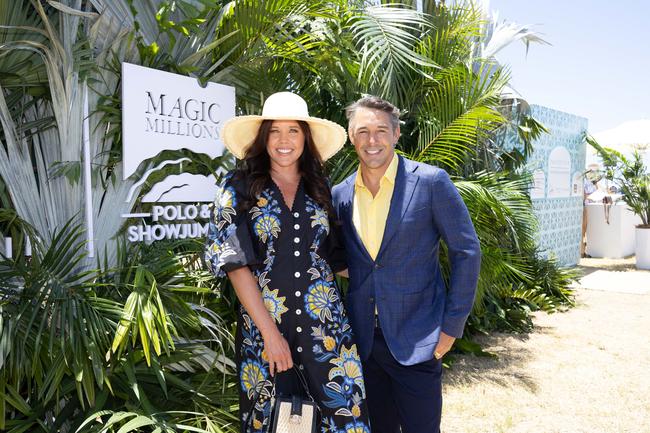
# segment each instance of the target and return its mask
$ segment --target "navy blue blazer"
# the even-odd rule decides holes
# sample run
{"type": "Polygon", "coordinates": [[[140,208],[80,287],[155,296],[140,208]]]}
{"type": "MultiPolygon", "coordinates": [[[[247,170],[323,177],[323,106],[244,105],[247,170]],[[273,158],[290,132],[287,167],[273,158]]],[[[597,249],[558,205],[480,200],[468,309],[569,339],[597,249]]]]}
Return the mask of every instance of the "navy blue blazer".
{"type": "Polygon", "coordinates": [[[441,330],[450,336],[461,337],[465,323],[473,304],[480,267],[480,245],[466,207],[457,190],[444,170],[400,157],[394,189],[382,242],[376,260],[372,259],[363,244],[352,222],[353,201],[356,172],[333,188],[333,200],[339,217],[343,225],[343,236],[347,254],[350,282],[346,300],[347,309],[362,361],[369,357],[372,348],[376,307],[384,336],[393,356],[404,366],[431,360],[441,330]],[[450,285],[447,291],[442,276],[439,261],[439,242],[442,237],[447,246],[451,265],[450,285]]]}

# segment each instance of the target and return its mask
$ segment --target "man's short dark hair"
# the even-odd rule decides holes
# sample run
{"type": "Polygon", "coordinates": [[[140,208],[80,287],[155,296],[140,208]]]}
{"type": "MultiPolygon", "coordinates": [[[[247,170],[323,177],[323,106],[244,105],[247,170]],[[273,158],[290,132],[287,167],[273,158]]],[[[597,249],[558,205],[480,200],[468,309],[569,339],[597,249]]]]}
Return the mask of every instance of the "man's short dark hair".
{"type": "Polygon", "coordinates": [[[349,123],[356,112],[358,108],[366,108],[379,110],[384,112],[389,115],[393,131],[395,131],[399,125],[400,110],[395,106],[389,102],[373,95],[366,95],[345,108],[346,117],[349,123]]]}

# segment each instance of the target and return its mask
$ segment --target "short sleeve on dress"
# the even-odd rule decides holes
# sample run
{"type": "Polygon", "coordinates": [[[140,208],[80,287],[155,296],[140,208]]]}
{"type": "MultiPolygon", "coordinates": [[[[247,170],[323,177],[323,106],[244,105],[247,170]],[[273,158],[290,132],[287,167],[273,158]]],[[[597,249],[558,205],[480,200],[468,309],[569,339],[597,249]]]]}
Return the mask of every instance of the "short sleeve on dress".
{"type": "Polygon", "coordinates": [[[217,277],[225,277],[227,272],[246,266],[252,266],[260,264],[257,252],[246,216],[246,212],[237,212],[237,208],[243,196],[243,186],[233,178],[233,173],[228,173],[218,188],[209,223],[207,237],[205,253],[205,260],[212,273],[217,277]]]}

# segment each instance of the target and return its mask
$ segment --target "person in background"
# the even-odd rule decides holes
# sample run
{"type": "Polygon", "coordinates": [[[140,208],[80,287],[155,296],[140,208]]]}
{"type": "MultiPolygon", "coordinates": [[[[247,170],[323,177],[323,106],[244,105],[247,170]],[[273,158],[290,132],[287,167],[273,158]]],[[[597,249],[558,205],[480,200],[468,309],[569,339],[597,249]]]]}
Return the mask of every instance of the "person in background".
{"type": "Polygon", "coordinates": [[[583,184],[583,202],[582,225],[581,239],[580,248],[580,257],[586,257],[586,242],[587,218],[587,210],[588,196],[597,190],[595,183],[590,180],[585,173],[583,184]]]}
{"type": "MultiPolygon", "coordinates": [[[[583,202],[582,225],[580,248],[580,257],[588,257],[586,253],[586,247],[587,239],[586,235],[588,223],[587,204],[593,202],[590,196],[598,191],[598,183],[602,178],[597,169],[597,167],[591,167],[585,174],[583,178],[583,202]]],[[[602,197],[600,197],[598,202],[602,202],[602,197]]]]}

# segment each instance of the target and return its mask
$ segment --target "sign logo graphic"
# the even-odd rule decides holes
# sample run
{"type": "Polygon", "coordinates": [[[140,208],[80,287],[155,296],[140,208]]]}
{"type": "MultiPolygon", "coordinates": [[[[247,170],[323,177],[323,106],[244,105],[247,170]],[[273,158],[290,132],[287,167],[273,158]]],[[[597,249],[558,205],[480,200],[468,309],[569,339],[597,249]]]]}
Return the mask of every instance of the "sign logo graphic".
{"type": "MultiPolygon", "coordinates": [[[[203,88],[196,79],[123,62],[122,69],[123,178],[127,179],[135,173],[140,163],[166,150],[188,149],[194,152],[206,154],[212,158],[219,156],[223,153],[224,146],[220,138],[220,129],[224,122],[235,115],[235,88],[211,82],[203,88]]],[[[129,240],[133,242],[205,236],[207,224],[203,222],[195,222],[195,218],[206,219],[208,215],[207,203],[213,201],[216,189],[214,177],[182,173],[168,176],[156,185],[142,198],[142,202],[166,204],[152,206],[151,213],[122,214],[124,218],[141,218],[139,224],[130,226],[127,230],[129,240]],[[153,225],[149,225],[142,218],[150,218],[153,225]],[[177,203],[194,203],[181,205],[177,203]]],[[[133,186],[127,199],[129,201],[151,173],[169,164],[177,164],[188,159],[183,158],[171,161],[164,161],[144,174],[133,186]]]]}

